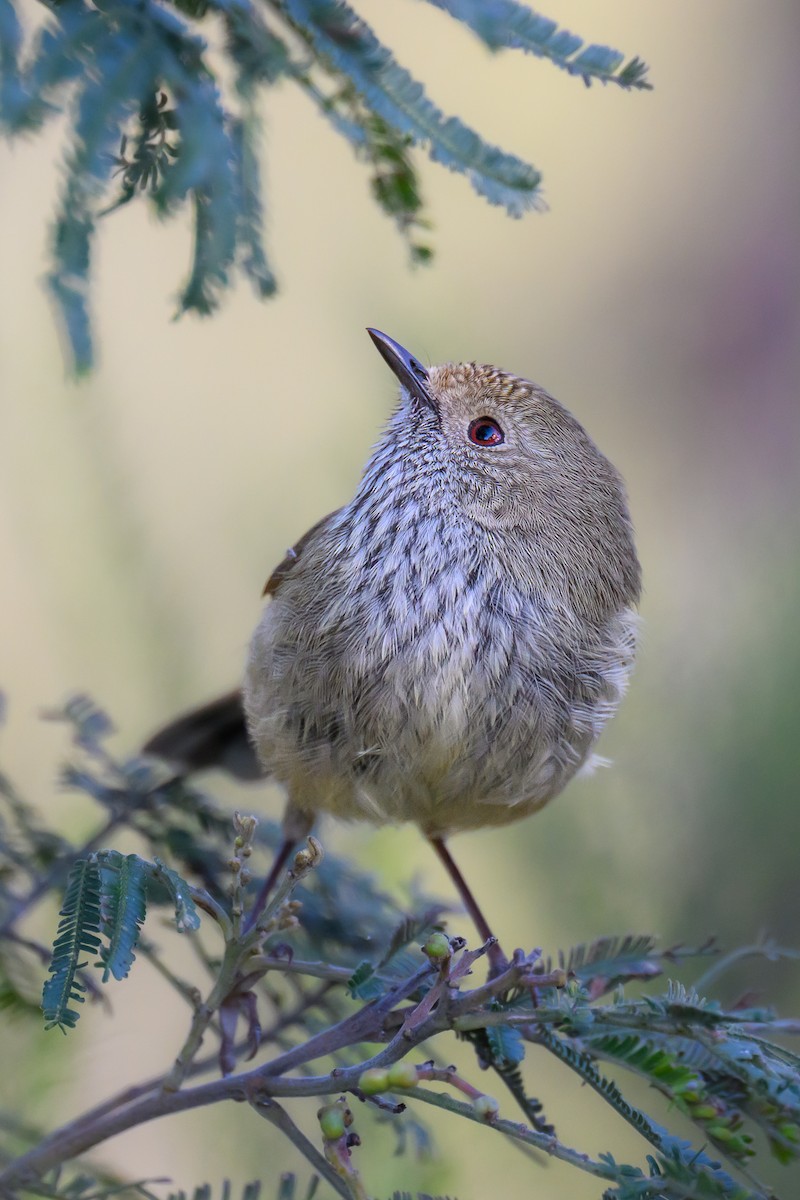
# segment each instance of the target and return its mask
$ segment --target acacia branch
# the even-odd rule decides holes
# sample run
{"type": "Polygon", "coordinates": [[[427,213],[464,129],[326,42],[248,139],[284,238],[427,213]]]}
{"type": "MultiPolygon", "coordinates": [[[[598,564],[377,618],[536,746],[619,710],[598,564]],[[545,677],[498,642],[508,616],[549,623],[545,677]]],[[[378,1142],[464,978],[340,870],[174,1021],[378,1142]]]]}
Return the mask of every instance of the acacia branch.
{"type": "MultiPolygon", "coordinates": [[[[408,1009],[398,1008],[436,969],[427,961],[380,1000],[372,1001],[341,1021],[267,1063],[248,1071],[179,1091],[165,1090],[166,1076],[126,1090],[60,1128],[8,1166],[0,1176],[0,1191],[4,1194],[117,1135],[157,1118],[224,1101],[247,1102],[259,1107],[267,1098],[320,1096],[355,1090],[364,1070],[390,1067],[416,1046],[453,1027],[454,1020],[445,1001],[412,1028],[403,1017],[408,1009]],[[319,1076],[287,1077],[287,1073],[305,1064],[345,1048],[376,1042],[388,1043],[371,1058],[352,1067],[338,1068],[319,1076]]],[[[475,997],[483,997],[484,988],[476,988],[475,997]]]]}
{"type": "MultiPolygon", "coordinates": [[[[376,1056],[353,1067],[336,1069],[324,1075],[287,1078],[282,1071],[290,1069],[299,1053],[301,1061],[365,1040],[381,1040],[380,1005],[374,1004],[354,1014],[361,1024],[351,1018],[294,1050],[254,1070],[175,1092],[154,1089],[129,1103],[111,1101],[63,1126],[8,1166],[0,1176],[0,1194],[11,1195],[14,1189],[40,1177],[50,1169],[81,1155],[118,1134],[158,1118],[225,1101],[248,1102],[256,1106],[263,1104],[265,1098],[321,1096],[354,1090],[364,1069],[389,1066],[404,1056],[411,1049],[447,1027],[440,1017],[432,1017],[415,1031],[412,1039],[399,1032],[376,1056]],[[328,1050],[321,1049],[320,1042],[328,1039],[328,1050]],[[350,1036],[341,1037],[344,1026],[350,1036]],[[365,1037],[371,1026],[373,1037],[365,1037]],[[340,1037],[331,1037],[338,1029],[340,1037]],[[310,1052],[311,1043],[317,1044],[310,1052]]],[[[137,1088],[127,1094],[138,1094],[137,1088]]]]}

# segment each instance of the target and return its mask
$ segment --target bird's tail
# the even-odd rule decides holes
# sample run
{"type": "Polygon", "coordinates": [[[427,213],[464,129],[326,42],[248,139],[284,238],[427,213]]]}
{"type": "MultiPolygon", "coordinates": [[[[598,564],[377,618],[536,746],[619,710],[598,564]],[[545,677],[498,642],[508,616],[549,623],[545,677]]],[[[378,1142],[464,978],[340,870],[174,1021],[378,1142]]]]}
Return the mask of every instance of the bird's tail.
{"type": "Polygon", "coordinates": [[[248,781],[263,779],[265,774],[248,736],[243,709],[241,691],[237,689],[181,715],[154,733],[142,747],[142,753],[163,759],[182,776],[213,768],[221,769],[238,779],[248,781]]]}

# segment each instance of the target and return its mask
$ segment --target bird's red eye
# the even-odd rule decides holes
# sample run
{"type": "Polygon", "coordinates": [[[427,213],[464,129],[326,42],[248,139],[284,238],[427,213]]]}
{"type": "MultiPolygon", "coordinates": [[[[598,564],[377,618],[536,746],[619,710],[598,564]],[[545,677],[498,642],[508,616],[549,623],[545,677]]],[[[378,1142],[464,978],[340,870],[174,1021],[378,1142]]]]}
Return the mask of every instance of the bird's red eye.
{"type": "Polygon", "coordinates": [[[474,420],[469,424],[468,433],[470,441],[476,445],[483,447],[497,446],[505,441],[503,430],[496,421],[488,417],[482,417],[474,420]]]}

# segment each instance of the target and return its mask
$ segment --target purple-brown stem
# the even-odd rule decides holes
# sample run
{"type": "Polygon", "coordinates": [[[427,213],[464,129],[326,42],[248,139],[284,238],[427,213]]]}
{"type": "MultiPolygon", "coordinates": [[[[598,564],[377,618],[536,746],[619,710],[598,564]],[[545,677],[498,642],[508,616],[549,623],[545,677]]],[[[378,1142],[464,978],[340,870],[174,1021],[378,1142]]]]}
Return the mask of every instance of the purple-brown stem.
{"type": "Polygon", "coordinates": [[[429,842],[446,870],[458,892],[466,910],[483,942],[488,943],[487,954],[490,965],[490,976],[494,977],[507,970],[508,962],[483,913],[466,881],[442,839],[429,836],[429,842]]]}

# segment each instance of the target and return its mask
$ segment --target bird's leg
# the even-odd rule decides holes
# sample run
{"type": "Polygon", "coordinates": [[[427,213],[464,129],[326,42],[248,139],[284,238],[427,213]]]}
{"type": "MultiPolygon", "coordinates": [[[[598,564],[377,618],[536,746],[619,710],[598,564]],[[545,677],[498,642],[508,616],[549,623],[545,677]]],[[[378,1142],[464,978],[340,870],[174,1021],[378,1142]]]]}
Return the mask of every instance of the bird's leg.
{"type": "Polygon", "coordinates": [[[481,939],[485,942],[491,942],[487,951],[490,967],[489,975],[491,979],[502,973],[508,966],[508,961],[485,918],[467,883],[442,839],[430,836],[428,840],[451,879],[481,939]]]}
{"type": "Polygon", "coordinates": [[[267,901],[283,871],[285,866],[297,843],[295,837],[285,837],[279,847],[271,867],[260,888],[252,908],[245,919],[243,931],[249,932],[265,908],[267,901]]]}
{"type": "Polygon", "coordinates": [[[282,824],[284,836],[271,867],[259,890],[251,910],[244,921],[244,932],[249,932],[258,920],[288,861],[298,843],[309,834],[313,824],[313,817],[294,806],[290,800],[286,808],[282,824]]]}

